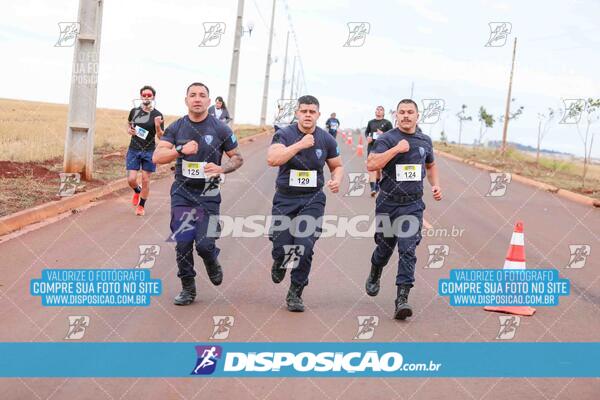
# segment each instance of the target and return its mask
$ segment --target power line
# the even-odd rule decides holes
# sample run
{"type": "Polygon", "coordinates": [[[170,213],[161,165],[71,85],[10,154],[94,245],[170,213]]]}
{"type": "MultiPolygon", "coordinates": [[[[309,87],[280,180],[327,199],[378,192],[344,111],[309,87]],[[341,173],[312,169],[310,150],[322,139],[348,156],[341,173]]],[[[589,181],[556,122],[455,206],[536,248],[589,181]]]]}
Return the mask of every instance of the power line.
{"type": "Polygon", "coordinates": [[[300,71],[302,78],[302,87],[306,90],[307,88],[304,71],[303,62],[300,52],[299,47],[298,38],[295,31],[290,11],[287,0],[284,0],[284,4],[287,15],[289,27],[293,37],[296,50],[296,55],[298,56],[300,71]]]}
{"type": "Polygon", "coordinates": [[[257,3],[256,4],[256,0],[253,0],[254,5],[258,13],[259,17],[267,31],[267,32],[269,31],[269,27],[266,22],[263,16],[257,3]]]}

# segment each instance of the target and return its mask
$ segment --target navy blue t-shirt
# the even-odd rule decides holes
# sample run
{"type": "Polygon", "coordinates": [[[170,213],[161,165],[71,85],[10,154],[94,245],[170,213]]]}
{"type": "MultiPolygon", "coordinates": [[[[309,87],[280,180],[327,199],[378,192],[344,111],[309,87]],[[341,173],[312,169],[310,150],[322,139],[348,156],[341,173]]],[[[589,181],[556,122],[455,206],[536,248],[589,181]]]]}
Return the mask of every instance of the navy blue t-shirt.
{"type": "Polygon", "coordinates": [[[433,146],[430,137],[426,135],[417,127],[415,134],[407,134],[395,128],[379,136],[374,145],[371,153],[383,153],[396,145],[404,138],[408,141],[410,148],[408,152],[399,154],[395,157],[382,169],[381,190],[385,193],[395,195],[418,194],[423,192],[423,181],[426,176],[426,169],[425,164],[429,164],[434,162],[433,146]],[[397,173],[411,179],[416,178],[409,175],[416,170],[411,168],[403,170],[401,166],[399,171],[397,171],[397,165],[407,165],[406,164],[421,165],[421,174],[420,179],[409,181],[398,181],[397,173]]]}
{"type": "MultiPolygon", "coordinates": [[[[321,189],[324,185],[324,181],[323,168],[327,160],[339,156],[339,149],[336,140],[323,129],[316,127],[314,134],[315,144],[311,147],[300,151],[286,163],[279,167],[278,175],[276,181],[276,187],[281,188],[289,192],[301,194],[314,192],[321,189]],[[290,186],[290,174],[291,170],[308,171],[315,170],[317,178],[316,187],[302,187],[290,186]]],[[[287,147],[299,141],[305,136],[299,129],[297,124],[292,124],[275,132],[272,140],[272,144],[282,144],[287,147]]]]}
{"type": "Polygon", "coordinates": [[[329,132],[329,133],[333,134],[337,133],[338,127],[339,129],[340,121],[336,118],[329,118],[326,122],[326,126],[329,132]]]}
{"type": "Polygon", "coordinates": [[[202,122],[192,122],[187,115],[177,120],[167,127],[164,134],[161,139],[175,145],[184,144],[194,139],[198,144],[198,153],[191,155],[187,155],[177,158],[176,164],[175,177],[178,181],[191,181],[195,182],[200,181],[204,181],[204,179],[195,179],[184,177],[182,173],[182,160],[193,162],[211,162],[220,166],[223,152],[235,149],[238,145],[236,137],[230,127],[212,115],[208,115],[202,122]]]}

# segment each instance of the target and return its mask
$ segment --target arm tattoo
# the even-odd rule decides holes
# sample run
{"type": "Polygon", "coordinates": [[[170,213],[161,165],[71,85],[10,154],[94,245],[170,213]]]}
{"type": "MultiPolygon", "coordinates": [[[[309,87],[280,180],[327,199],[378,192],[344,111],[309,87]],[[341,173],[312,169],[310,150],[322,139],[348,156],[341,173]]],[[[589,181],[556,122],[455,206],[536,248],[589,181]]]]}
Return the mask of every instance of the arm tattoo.
{"type": "Polygon", "coordinates": [[[233,154],[229,159],[222,167],[225,174],[232,172],[238,169],[243,163],[243,158],[239,150],[235,149],[233,154]]]}

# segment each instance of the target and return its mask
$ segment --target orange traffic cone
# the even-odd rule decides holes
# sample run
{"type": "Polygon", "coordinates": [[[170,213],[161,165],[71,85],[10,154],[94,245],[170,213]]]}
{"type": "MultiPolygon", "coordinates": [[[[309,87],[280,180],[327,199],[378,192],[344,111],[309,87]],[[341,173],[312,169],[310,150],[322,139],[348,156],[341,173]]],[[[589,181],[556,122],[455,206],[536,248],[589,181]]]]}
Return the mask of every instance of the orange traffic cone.
{"type": "Polygon", "coordinates": [[[358,144],[356,150],[356,154],[357,156],[362,157],[363,155],[363,137],[361,136],[359,136],[359,139],[358,144]]]}
{"type": "Polygon", "coordinates": [[[348,145],[352,145],[353,143],[353,138],[352,134],[348,134],[347,139],[347,143],[348,145]]]}
{"type": "MultiPolygon", "coordinates": [[[[515,226],[508,251],[505,260],[503,270],[522,270],[526,269],[525,254],[524,242],[523,223],[519,220],[515,225],[515,226]]],[[[506,313],[524,316],[531,316],[535,313],[536,309],[528,306],[485,306],[484,310],[489,311],[506,313]]]]}
{"type": "Polygon", "coordinates": [[[346,139],[346,134],[343,130],[342,132],[342,140],[345,141],[346,139]]]}

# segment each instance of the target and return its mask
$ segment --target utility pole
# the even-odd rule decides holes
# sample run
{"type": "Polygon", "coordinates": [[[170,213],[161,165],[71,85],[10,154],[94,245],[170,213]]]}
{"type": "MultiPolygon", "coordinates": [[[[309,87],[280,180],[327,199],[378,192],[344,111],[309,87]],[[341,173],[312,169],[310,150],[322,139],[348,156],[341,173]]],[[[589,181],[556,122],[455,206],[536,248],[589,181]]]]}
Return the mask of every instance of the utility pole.
{"type": "Polygon", "coordinates": [[[411,82],[411,90],[410,99],[413,99],[414,87],[414,82],[415,81],[411,82]]]}
{"type": "Polygon", "coordinates": [[[67,173],[80,173],[84,180],[91,180],[93,172],[93,156],[96,112],[97,86],[102,18],[103,0],[79,0],[78,20],[80,27],[80,31],[75,42],[66,133],[63,169],[67,173]]]}
{"type": "Polygon", "coordinates": [[[515,37],[514,41],[512,59],[512,63],[509,81],[509,84],[505,111],[503,129],[503,133],[501,151],[502,156],[505,154],[507,139],[507,131],[509,120],[510,108],[512,87],[516,50],[517,38],[515,37]]]}
{"type": "Polygon", "coordinates": [[[284,94],[286,83],[287,62],[288,56],[288,48],[290,31],[287,32],[286,41],[285,54],[284,63],[283,76],[281,88],[281,92],[280,99],[284,99],[285,93],[284,94]]]}
{"type": "Polygon", "coordinates": [[[268,46],[266,66],[265,77],[263,91],[263,95],[261,111],[260,125],[263,126],[266,124],[266,118],[268,98],[269,80],[270,76],[271,56],[274,23],[275,11],[276,0],[273,0],[271,21],[270,24],[270,30],[268,46]]]}
{"type": "Polygon", "coordinates": [[[235,116],[236,96],[239,62],[241,38],[243,30],[242,24],[243,20],[244,0],[238,0],[238,6],[233,50],[230,73],[230,77],[228,97],[227,103],[230,116],[235,122],[235,116]]]}
{"type": "Polygon", "coordinates": [[[294,56],[294,60],[293,64],[291,82],[290,95],[290,99],[294,99],[293,95],[294,89],[295,78],[296,60],[297,56],[294,56]]]}

